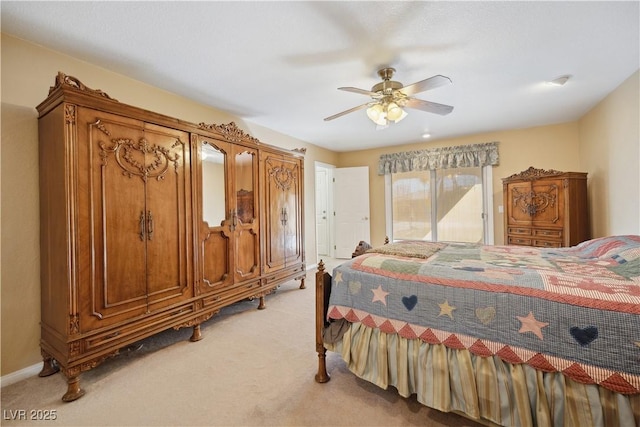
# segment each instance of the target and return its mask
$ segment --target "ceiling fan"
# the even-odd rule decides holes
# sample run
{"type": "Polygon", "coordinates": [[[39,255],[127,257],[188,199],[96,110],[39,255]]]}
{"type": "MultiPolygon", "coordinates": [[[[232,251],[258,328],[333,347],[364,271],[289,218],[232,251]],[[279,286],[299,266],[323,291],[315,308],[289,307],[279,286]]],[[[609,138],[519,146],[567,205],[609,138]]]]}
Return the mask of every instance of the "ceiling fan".
{"type": "Polygon", "coordinates": [[[452,83],[448,76],[436,75],[427,79],[405,86],[399,82],[391,80],[395,69],[390,67],[379,69],[378,74],[383,81],[374,85],[370,91],[352,87],[341,87],[337,89],[371,96],[372,101],[366,103],[328,117],[323,120],[328,121],[332,120],[352,112],[367,108],[367,115],[376,125],[379,130],[388,127],[390,120],[396,123],[407,117],[405,107],[442,115],[450,114],[454,106],[445,105],[414,98],[414,94],[452,83]]]}

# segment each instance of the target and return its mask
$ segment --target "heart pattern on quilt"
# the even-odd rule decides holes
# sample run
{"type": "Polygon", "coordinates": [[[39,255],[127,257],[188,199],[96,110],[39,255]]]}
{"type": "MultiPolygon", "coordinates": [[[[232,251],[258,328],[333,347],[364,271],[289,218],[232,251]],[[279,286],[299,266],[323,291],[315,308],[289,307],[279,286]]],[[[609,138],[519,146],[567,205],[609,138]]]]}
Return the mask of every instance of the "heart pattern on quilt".
{"type": "Polygon", "coordinates": [[[476,315],[481,322],[486,325],[490,323],[495,317],[496,313],[496,311],[494,307],[490,306],[491,307],[481,308],[477,308],[475,311],[476,315]]]}
{"type": "Polygon", "coordinates": [[[354,295],[360,292],[362,285],[359,281],[350,281],[348,286],[351,294],[354,295]]]}
{"type": "Polygon", "coordinates": [[[410,311],[415,307],[418,301],[418,299],[416,295],[412,295],[408,297],[406,296],[402,297],[402,302],[409,312],[410,311]]]}
{"type": "Polygon", "coordinates": [[[570,333],[573,337],[581,346],[585,346],[589,344],[598,338],[598,330],[595,326],[591,326],[584,328],[580,328],[575,326],[570,328],[570,333]]]}

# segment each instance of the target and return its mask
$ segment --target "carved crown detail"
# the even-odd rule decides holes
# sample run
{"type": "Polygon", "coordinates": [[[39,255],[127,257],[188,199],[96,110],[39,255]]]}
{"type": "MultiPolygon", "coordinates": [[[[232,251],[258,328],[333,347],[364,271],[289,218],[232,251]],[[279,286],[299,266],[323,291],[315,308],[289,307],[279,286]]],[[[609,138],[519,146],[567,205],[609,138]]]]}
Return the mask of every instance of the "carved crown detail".
{"type": "Polygon", "coordinates": [[[219,125],[215,124],[206,124],[202,122],[197,126],[201,129],[217,131],[223,135],[227,141],[233,142],[248,141],[258,144],[261,142],[258,139],[244,132],[242,129],[238,128],[234,121],[227,124],[223,124],[219,125]]]}
{"type": "Polygon", "coordinates": [[[510,176],[503,179],[508,180],[514,179],[533,180],[538,179],[542,177],[545,177],[561,175],[565,172],[563,172],[551,169],[550,170],[538,169],[533,167],[529,167],[528,169],[519,173],[510,176]]]}
{"type": "Polygon", "coordinates": [[[111,100],[118,101],[101,90],[97,89],[92,89],[83,84],[80,80],[72,76],[67,75],[59,71],[55,80],[54,86],[50,86],[49,94],[59,87],[65,86],[73,88],[87,93],[92,95],[97,96],[111,100]]]}

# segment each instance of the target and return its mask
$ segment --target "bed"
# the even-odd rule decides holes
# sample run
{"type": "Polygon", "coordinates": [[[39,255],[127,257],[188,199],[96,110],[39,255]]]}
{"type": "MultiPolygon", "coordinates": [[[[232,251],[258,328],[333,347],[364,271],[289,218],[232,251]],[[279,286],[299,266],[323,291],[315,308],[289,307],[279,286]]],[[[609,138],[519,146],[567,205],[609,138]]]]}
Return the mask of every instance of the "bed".
{"type": "Polygon", "coordinates": [[[316,349],[319,358],[316,382],[327,382],[326,351],[339,353],[352,373],[383,388],[394,387],[404,398],[414,394],[420,403],[444,412],[455,412],[488,425],[515,426],[640,426],[640,236],[627,235],[593,239],[569,248],[542,248],[438,242],[399,242],[372,248],[335,268],[330,276],[321,260],[316,275],[316,349]]]}

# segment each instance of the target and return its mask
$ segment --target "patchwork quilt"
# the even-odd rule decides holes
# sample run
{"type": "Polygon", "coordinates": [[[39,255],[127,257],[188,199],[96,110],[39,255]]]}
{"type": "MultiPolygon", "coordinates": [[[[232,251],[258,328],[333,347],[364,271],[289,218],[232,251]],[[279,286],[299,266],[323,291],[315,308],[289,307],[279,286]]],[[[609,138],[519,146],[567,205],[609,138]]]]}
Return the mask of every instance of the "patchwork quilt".
{"type": "Polygon", "coordinates": [[[627,394],[640,393],[640,236],[630,235],[594,239],[570,248],[557,249],[456,243],[411,242],[408,249],[397,243],[380,250],[376,248],[335,268],[327,318],[356,322],[410,339],[419,339],[432,344],[441,344],[454,349],[465,349],[481,357],[495,356],[512,363],[526,363],[542,371],[560,372],[581,383],[595,383],[614,391],[627,394]]]}

